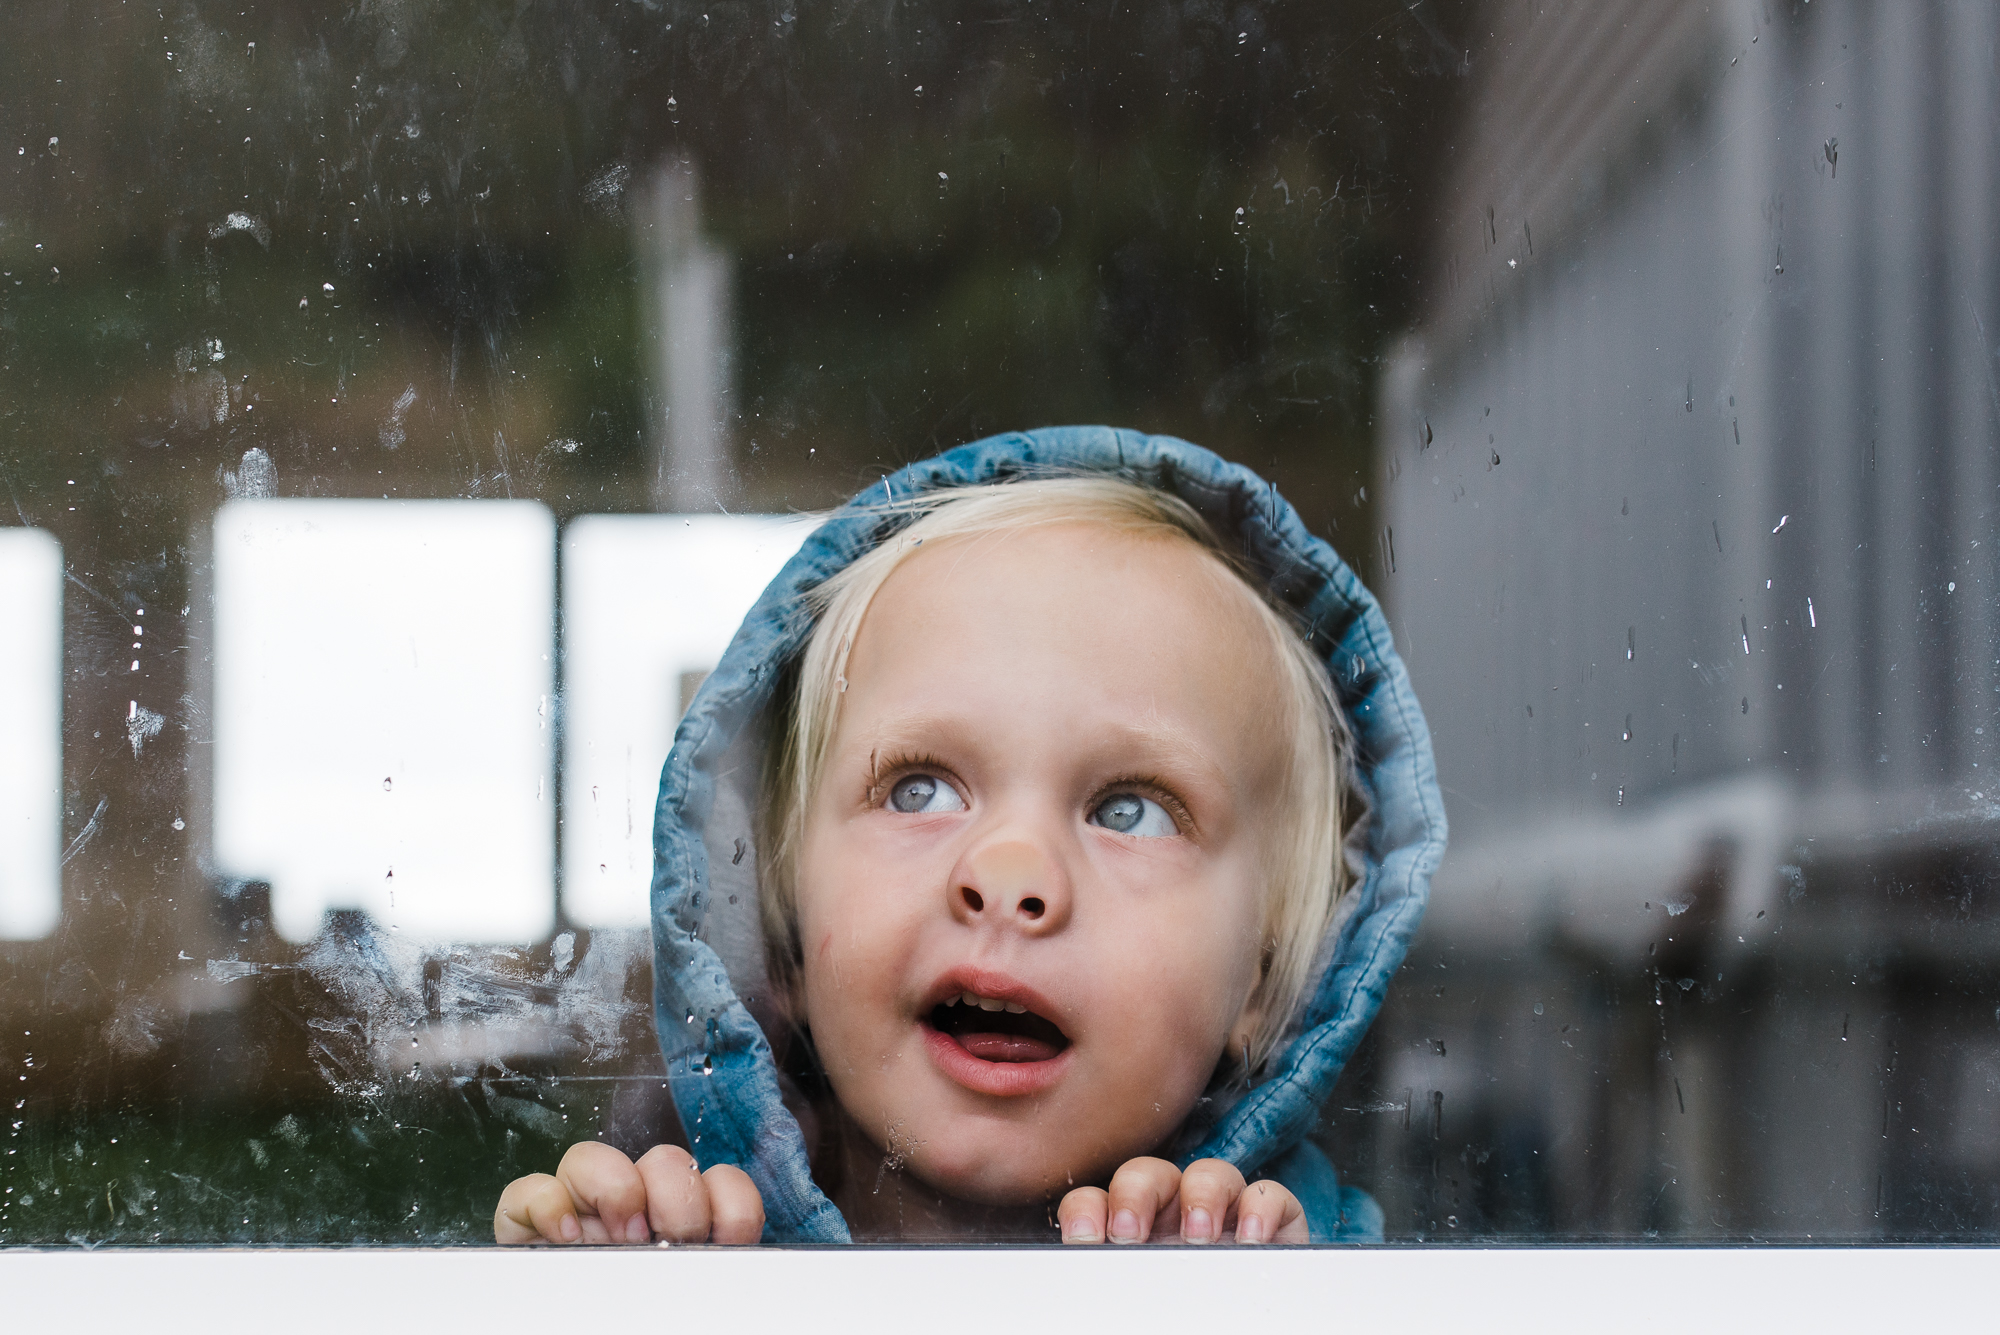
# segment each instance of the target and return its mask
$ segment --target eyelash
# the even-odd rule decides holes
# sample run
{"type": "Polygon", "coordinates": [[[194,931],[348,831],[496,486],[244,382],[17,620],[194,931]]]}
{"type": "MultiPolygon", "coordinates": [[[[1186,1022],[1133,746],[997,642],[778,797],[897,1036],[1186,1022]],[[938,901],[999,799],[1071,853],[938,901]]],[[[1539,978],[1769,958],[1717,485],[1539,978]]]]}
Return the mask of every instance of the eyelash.
{"type": "Polygon", "coordinates": [[[932,774],[956,787],[963,797],[964,786],[958,782],[951,769],[929,753],[914,753],[893,756],[886,763],[877,759],[874,764],[866,800],[871,807],[882,807],[896,782],[912,773],[932,774]]]}

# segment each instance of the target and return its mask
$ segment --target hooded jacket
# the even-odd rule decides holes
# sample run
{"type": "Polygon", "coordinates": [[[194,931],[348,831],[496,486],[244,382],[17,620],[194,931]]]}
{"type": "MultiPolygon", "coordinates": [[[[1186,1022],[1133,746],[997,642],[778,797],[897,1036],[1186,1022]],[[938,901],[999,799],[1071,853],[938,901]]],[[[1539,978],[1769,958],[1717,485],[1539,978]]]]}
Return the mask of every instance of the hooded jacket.
{"type": "Polygon", "coordinates": [[[781,1078],[763,1024],[777,1022],[766,984],[754,825],[769,707],[787,666],[801,654],[814,623],[806,593],[911,522],[894,503],[937,488],[988,484],[1058,472],[1111,474],[1177,495],[1193,507],[1303,626],[1328,669],[1356,741],[1354,784],[1365,824],[1347,843],[1360,871],[1320,951],[1318,972],[1298,1018],[1255,1084],[1233,1098],[1211,1097],[1181,1131],[1179,1162],[1214,1156],[1283,1183],[1300,1198],[1315,1242],[1380,1239],[1382,1212],[1363,1192],[1341,1185],[1325,1155],[1306,1138],[1343,1067],[1374,1017],[1417,928],[1445,842],[1446,824],[1427,727],[1377,600],[1327,543],[1313,536],[1269,482],[1179,438],[1100,427],[1064,427],[997,435],[903,468],[831,514],[764,591],[684,715],[664,769],[655,817],[651,900],[656,1022],[675,1103],[700,1167],[732,1162],[748,1172],[764,1196],[767,1243],[848,1242],[847,1222],[812,1179],[803,1131],[781,1097],[781,1078]]]}

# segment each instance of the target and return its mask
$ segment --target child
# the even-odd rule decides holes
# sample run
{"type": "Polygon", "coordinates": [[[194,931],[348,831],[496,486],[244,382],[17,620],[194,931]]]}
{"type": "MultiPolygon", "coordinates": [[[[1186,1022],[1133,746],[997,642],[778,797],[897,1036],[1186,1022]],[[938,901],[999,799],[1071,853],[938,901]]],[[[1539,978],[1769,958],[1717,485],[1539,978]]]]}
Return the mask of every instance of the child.
{"type": "Polygon", "coordinates": [[[1096,427],[998,436],[908,468],[833,515],[766,592],[680,726],[656,813],[656,1014],[690,1150],[658,1146],[634,1164],[608,1145],[575,1145],[557,1172],[511,1183],[495,1212],[500,1242],[1029,1238],[1293,1242],[1379,1237],[1380,1213],[1303,1136],[1378,1005],[1418,920],[1445,833],[1425,727],[1378,607],[1351,572],[1259,478],[1185,442],[1096,427]],[[1368,803],[1364,827],[1345,838],[1343,795],[1368,803]]]}

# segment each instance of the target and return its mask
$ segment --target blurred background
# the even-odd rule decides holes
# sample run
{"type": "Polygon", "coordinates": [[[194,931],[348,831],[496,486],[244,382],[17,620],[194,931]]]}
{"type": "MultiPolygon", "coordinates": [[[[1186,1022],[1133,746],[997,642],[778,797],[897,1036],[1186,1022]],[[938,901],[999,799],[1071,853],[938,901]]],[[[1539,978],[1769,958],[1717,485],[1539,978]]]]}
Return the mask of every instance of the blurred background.
{"type": "Polygon", "coordinates": [[[6,1092],[0,1243],[483,1240],[500,1185],[590,1135],[634,1147],[679,1137],[651,1033],[645,899],[652,792],[676,717],[758,590],[824,510],[906,461],[1009,427],[1098,420],[1187,436],[1265,473],[1382,594],[1433,726],[1455,834],[1424,934],[1318,1132],[1402,1240],[1985,1237],[2000,1221],[2000,1000],[1987,731],[2000,726],[1990,509],[2000,477],[2000,270],[1994,252],[2000,20],[1977,3],[1254,3],[474,4],[404,3],[29,7],[0,59],[0,651],[0,1038],[6,1092]]]}

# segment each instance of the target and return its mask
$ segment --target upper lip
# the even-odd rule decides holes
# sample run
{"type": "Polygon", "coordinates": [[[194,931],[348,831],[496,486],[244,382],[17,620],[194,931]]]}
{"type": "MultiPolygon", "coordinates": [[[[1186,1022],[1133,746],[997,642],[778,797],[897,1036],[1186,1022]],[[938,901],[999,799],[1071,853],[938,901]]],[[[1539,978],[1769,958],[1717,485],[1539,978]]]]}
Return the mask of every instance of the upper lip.
{"type": "Polygon", "coordinates": [[[1071,1037],[1054,1003],[1035,989],[1003,973],[966,966],[950,969],[935,981],[925,995],[920,1012],[926,1015],[937,1006],[968,992],[984,997],[1017,1004],[1054,1025],[1067,1037],[1071,1037]]]}

